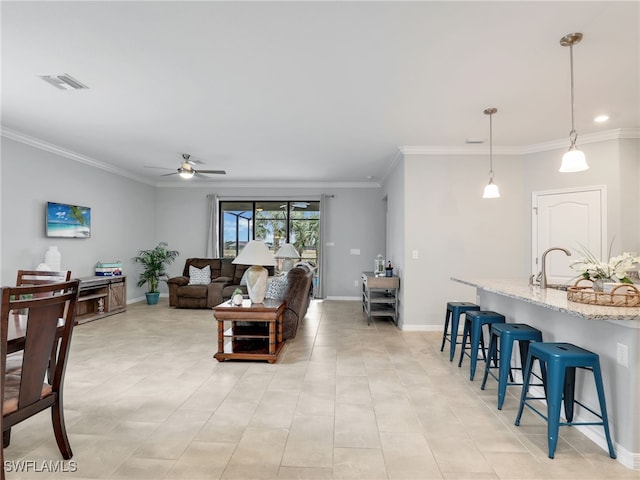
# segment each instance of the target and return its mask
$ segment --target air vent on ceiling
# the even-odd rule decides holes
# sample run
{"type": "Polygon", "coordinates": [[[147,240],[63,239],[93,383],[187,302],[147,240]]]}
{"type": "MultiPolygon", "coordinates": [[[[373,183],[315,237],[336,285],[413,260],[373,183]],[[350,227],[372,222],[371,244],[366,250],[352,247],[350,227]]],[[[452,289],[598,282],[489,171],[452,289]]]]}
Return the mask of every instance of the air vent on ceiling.
{"type": "Polygon", "coordinates": [[[58,75],[44,75],[40,76],[43,80],[55,87],[62,90],[71,90],[88,89],[89,87],[83,84],[69,75],[67,74],[62,74],[58,75]]]}

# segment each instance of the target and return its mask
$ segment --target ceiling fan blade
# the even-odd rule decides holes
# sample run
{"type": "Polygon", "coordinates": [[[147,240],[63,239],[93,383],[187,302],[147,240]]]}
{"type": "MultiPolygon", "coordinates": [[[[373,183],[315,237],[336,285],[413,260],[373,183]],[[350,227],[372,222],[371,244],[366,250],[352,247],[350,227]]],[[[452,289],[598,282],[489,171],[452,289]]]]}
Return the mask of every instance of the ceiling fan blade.
{"type": "Polygon", "coordinates": [[[203,174],[226,174],[226,171],[222,170],[202,170],[198,169],[197,172],[203,174]]]}
{"type": "Polygon", "coordinates": [[[204,174],[201,174],[200,171],[195,171],[194,174],[195,177],[204,179],[211,180],[211,177],[208,176],[204,174]]]}
{"type": "Polygon", "coordinates": [[[174,173],[170,173],[161,175],[162,176],[169,176],[178,174],[178,172],[172,172],[174,173]]]}

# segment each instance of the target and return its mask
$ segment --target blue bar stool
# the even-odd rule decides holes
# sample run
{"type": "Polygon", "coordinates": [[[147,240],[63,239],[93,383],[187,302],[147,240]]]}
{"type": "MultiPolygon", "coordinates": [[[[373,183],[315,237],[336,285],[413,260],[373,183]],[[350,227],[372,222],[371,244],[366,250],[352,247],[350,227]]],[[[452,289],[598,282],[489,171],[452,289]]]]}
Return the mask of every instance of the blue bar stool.
{"type": "Polygon", "coordinates": [[[491,325],[491,336],[481,389],[484,390],[488,376],[490,375],[498,381],[498,400],[497,409],[501,410],[504,402],[507,386],[522,385],[522,383],[514,382],[512,374],[512,370],[523,370],[525,365],[530,342],[542,342],[542,335],[541,331],[526,324],[518,323],[495,323],[491,325]],[[521,367],[512,367],[511,362],[514,342],[518,341],[521,364],[520,362],[521,367]],[[491,368],[498,368],[498,378],[491,370],[491,368]],[[491,367],[491,360],[499,365],[496,367],[491,367]]]}
{"type": "Polygon", "coordinates": [[[606,436],[610,458],[616,459],[616,455],[610,433],[603,385],[598,355],[569,343],[552,343],[543,342],[530,344],[524,375],[524,380],[519,409],[515,422],[516,427],[520,424],[520,420],[525,405],[547,421],[548,429],[548,458],[554,458],[560,426],[581,425],[602,425],[606,436]],[[575,399],[575,373],[576,367],[592,371],[594,377],[600,408],[600,414],[575,399]],[[539,400],[545,397],[528,397],[528,390],[533,361],[538,359],[546,386],[547,416],[544,415],[527,401],[531,400],[539,400]],[[601,421],[598,422],[572,422],[574,402],[591,413],[601,421]],[[560,422],[561,401],[564,401],[566,422],[560,422]]]}
{"type": "Polygon", "coordinates": [[[465,353],[467,340],[470,335],[470,345],[471,353],[467,354],[470,358],[470,380],[474,379],[478,357],[478,346],[482,348],[483,359],[486,360],[487,357],[485,351],[482,327],[485,325],[489,326],[496,323],[505,323],[505,318],[503,315],[493,311],[484,311],[467,311],[465,314],[465,322],[463,332],[462,347],[458,367],[461,367],[465,353]]]}
{"type": "Polygon", "coordinates": [[[450,341],[450,361],[453,360],[455,352],[456,344],[459,344],[458,339],[459,318],[464,312],[471,310],[476,311],[480,310],[480,306],[469,302],[448,302],[447,307],[441,349],[440,351],[443,351],[446,341],[450,341]],[[451,322],[451,329],[450,334],[448,331],[449,325],[451,322]]]}

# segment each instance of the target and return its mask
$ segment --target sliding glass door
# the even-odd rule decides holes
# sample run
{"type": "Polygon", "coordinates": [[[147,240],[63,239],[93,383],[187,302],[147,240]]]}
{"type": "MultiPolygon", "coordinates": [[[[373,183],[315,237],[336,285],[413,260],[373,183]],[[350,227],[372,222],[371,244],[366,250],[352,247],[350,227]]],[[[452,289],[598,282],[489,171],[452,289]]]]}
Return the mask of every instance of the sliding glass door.
{"type": "Polygon", "coordinates": [[[292,243],[300,255],[300,261],[311,262],[314,266],[318,265],[319,252],[320,202],[300,201],[220,201],[220,250],[225,258],[234,258],[249,240],[256,239],[263,240],[274,255],[284,243],[292,243]]]}

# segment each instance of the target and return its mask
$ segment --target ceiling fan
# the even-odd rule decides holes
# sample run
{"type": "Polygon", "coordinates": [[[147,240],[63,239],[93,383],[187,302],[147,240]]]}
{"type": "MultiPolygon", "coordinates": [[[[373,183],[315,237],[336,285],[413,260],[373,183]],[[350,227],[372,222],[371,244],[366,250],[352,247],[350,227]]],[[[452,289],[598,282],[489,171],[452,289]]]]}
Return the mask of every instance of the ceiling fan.
{"type": "MultiPolygon", "coordinates": [[[[182,161],[180,166],[175,172],[162,175],[162,176],[179,175],[183,178],[188,179],[192,178],[194,175],[199,177],[206,178],[206,175],[213,174],[226,174],[226,171],[222,170],[197,170],[193,167],[198,164],[203,164],[204,162],[197,160],[193,160],[190,158],[190,154],[186,154],[182,153],[182,161]]],[[[155,168],[168,169],[164,167],[152,167],[148,166],[145,168],[155,168]]]]}

